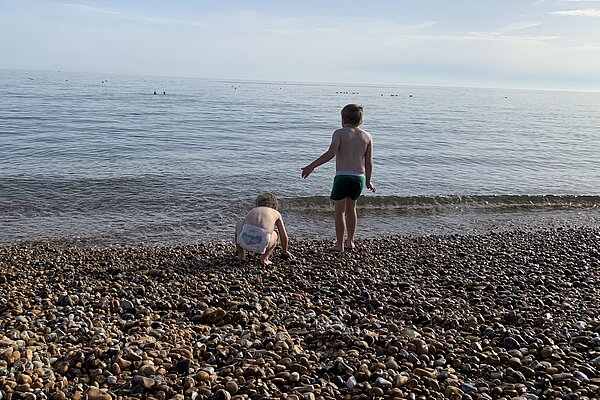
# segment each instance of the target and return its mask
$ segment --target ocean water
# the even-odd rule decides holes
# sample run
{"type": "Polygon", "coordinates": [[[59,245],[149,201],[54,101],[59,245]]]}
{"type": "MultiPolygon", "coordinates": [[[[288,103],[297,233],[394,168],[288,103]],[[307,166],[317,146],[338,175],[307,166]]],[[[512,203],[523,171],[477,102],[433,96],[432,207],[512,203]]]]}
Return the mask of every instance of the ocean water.
{"type": "Polygon", "coordinates": [[[334,160],[320,167],[306,180],[300,179],[300,169],[326,150],[334,130],[340,126],[339,110],[347,103],[362,103],[366,113],[363,125],[374,137],[374,182],[377,194],[366,193],[359,201],[358,237],[398,235],[472,233],[545,226],[600,225],[600,93],[562,92],[463,88],[233,81],[0,70],[0,243],[45,240],[81,241],[106,245],[155,245],[229,240],[236,220],[244,215],[259,192],[272,190],[280,199],[283,218],[292,239],[333,238],[333,207],[328,197],[335,168],[334,160]]]}

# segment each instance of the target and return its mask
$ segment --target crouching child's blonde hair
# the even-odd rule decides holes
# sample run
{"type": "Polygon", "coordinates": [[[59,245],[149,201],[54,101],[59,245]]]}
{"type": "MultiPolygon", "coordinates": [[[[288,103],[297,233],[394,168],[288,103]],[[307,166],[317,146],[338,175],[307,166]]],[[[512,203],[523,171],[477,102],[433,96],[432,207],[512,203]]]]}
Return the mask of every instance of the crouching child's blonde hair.
{"type": "Polygon", "coordinates": [[[261,194],[257,196],[255,203],[256,207],[260,207],[263,206],[272,208],[276,210],[278,209],[278,202],[276,197],[274,194],[266,192],[261,194]]]}

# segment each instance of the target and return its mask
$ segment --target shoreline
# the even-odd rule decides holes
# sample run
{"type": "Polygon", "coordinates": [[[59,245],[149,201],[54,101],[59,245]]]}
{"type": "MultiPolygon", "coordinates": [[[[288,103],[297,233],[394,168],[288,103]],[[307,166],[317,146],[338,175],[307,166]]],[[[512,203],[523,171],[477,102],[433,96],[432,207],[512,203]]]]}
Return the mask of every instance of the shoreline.
{"type": "Polygon", "coordinates": [[[326,253],[330,240],[292,240],[290,250],[299,258],[293,262],[279,258],[277,249],[271,267],[260,267],[255,255],[246,264],[235,260],[233,245],[213,242],[159,247],[90,247],[42,242],[0,246],[0,398],[43,393],[50,399],[79,398],[99,399],[268,398],[306,399],[429,398],[522,398],[531,399],[600,397],[600,228],[579,227],[505,231],[479,235],[443,235],[397,236],[360,239],[357,251],[341,254],[326,253]]]}
{"type": "MultiPolygon", "coordinates": [[[[457,208],[443,212],[429,211],[405,213],[399,209],[381,210],[358,207],[359,217],[357,239],[375,239],[391,237],[416,237],[430,235],[449,236],[457,234],[486,235],[501,232],[561,229],[600,228],[600,208],[568,210],[555,209],[551,210],[499,212],[457,208]]],[[[109,221],[101,220],[93,224],[72,219],[60,221],[60,230],[48,225],[39,225],[34,221],[5,221],[5,230],[0,233],[0,245],[25,245],[31,243],[41,243],[70,244],[82,247],[158,247],[192,245],[230,242],[236,221],[244,214],[237,215],[209,222],[202,219],[184,223],[176,219],[159,227],[147,227],[124,223],[118,230],[109,221]]],[[[291,210],[282,210],[290,238],[297,242],[332,240],[335,234],[332,207],[328,212],[313,214],[291,210]]]]}

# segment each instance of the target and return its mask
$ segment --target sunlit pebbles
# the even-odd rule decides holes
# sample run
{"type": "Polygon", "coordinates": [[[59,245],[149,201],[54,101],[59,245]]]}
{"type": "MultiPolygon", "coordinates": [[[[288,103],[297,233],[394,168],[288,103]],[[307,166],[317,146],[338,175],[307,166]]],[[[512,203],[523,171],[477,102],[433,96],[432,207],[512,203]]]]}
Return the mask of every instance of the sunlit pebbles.
{"type": "Polygon", "coordinates": [[[600,231],[592,228],[509,232],[479,236],[435,236],[380,238],[359,241],[356,252],[341,254],[326,253],[327,243],[320,241],[292,242],[291,249],[299,257],[294,262],[274,256],[275,265],[262,269],[254,256],[245,265],[235,260],[232,246],[209,244],[154,248],[82,248],[74,245],[42,243],[0,247],[0,399],[311,399],[509,399],[591,399],[600,397],[600,334],[599,307],[600,231]]]}

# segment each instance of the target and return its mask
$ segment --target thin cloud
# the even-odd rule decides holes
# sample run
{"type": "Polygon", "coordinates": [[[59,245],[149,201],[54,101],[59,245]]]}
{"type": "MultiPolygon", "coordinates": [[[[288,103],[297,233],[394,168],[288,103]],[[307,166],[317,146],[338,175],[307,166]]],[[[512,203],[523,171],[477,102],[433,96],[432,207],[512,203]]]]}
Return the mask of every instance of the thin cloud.
{"type": "Polygon", "coordinates": [[[498,29],[498,31],[503,32],[510,32],[527,29],[541,25],[543,23],[540,21],[526,21],[522,22],[519,22],[507,25],[504,26],[498,29]]]}
{"type": "Polygon", "coordinates": [[[596,9],[579,9],[575,10],[571,10],[557,11],[551,12],[551,14],[566,16],[590,17],[600,17],[600,10],[596,9]]]}
{"type": "Polygon", "coordinates": [[[418,30],[422,30],[430,28],[438,24],[438,22],[436,21],[427,21],[421,23],[410,25],[406,25],[401,28],[404,30],[409,30],[413,31],[418,30]]]}
{"type": "Polygon", "coordinates": [[[82,12],[90,14],[98,14],[117,15],[121,15],[121,13],[114,10],[78,3],[62,3],[63,7],[70,9],[74,11],[82,12]]]}
{"type": "Polygon", "coordinates": [[[201,22],[186,20],[175,19],[154,17],[148,16],[129,16],[125,15],[121,18],[131,21],[139,22],[149,24],[169,25],[190,26],[204,26],[205,24],[201,22]]]}
{"type": "Polygon", "coordinates": [[[81,3],[63,3],[62,6],[73,11],[81,13],[90,14],[110,15],[126,21],[137,22],[145,24],[164,25],[193,26],[202,26],[205,24],[195,21],[150,16],[146,15],[135,15],[121,11],[119,11],[112,9],[99,7],[81,3]]]}
{"type": "Polygon", "coordinates": [[[498,32],[477,32],[473,31],[465,34],[451,35],[397,35],[390,38],[398,40],[401,39],[408,41],[450,42],[483,42],[487,41],[494,42],[508,41],[517,42],[535,42],[552,41],[560,38],[559,36],[541,35],[543,36],[521,35],[509,35],[498,32]]]}
{"type": "Polygon", "coordinates": [[[473,39],[494,41],[505,40],[535,41],[548,41],[555,40],[559,38],[558,36],[541,36],[521,35],[517,36],[513,35],[506,35],[499,32],[469,32],[469,36],[465,36],[462,38],[474,40],[473,39]]]}
{"type": "Polygon", "coordinates": [[[600,44],[588,43],[589,44],[584,44],[567,47],[571,50],[576,50],[588,52],[600,52],[600,44]]]}
{"type": "MultiPolygon", "coordinates": [[[[237,16],[240,21],[246,22],[239,25],[248,25],[260,26],[259,31],[285,36],[302,36],[307,35],[312,36],[319,34],[328,37],[346,32],[351,36],[361,31],[363,36],[382,39],[389,38],[407,38],[421,35],[429,29],[437,25],[438,21],[427,21],[413,24],[403,25],[399,25],[391,21],[384,19],[356,17],[352,19],[352,24],[335,18],[321,17],[304,17],[270,18],[265,20],[263,16],[259,15],[246,16],[239,14],[237,16]],[[353,29],[349,29],[348,26],[360,26],[361,30],[353,29]]],[[[231,19],[231,15],[227,18],[231,19]]]]}

